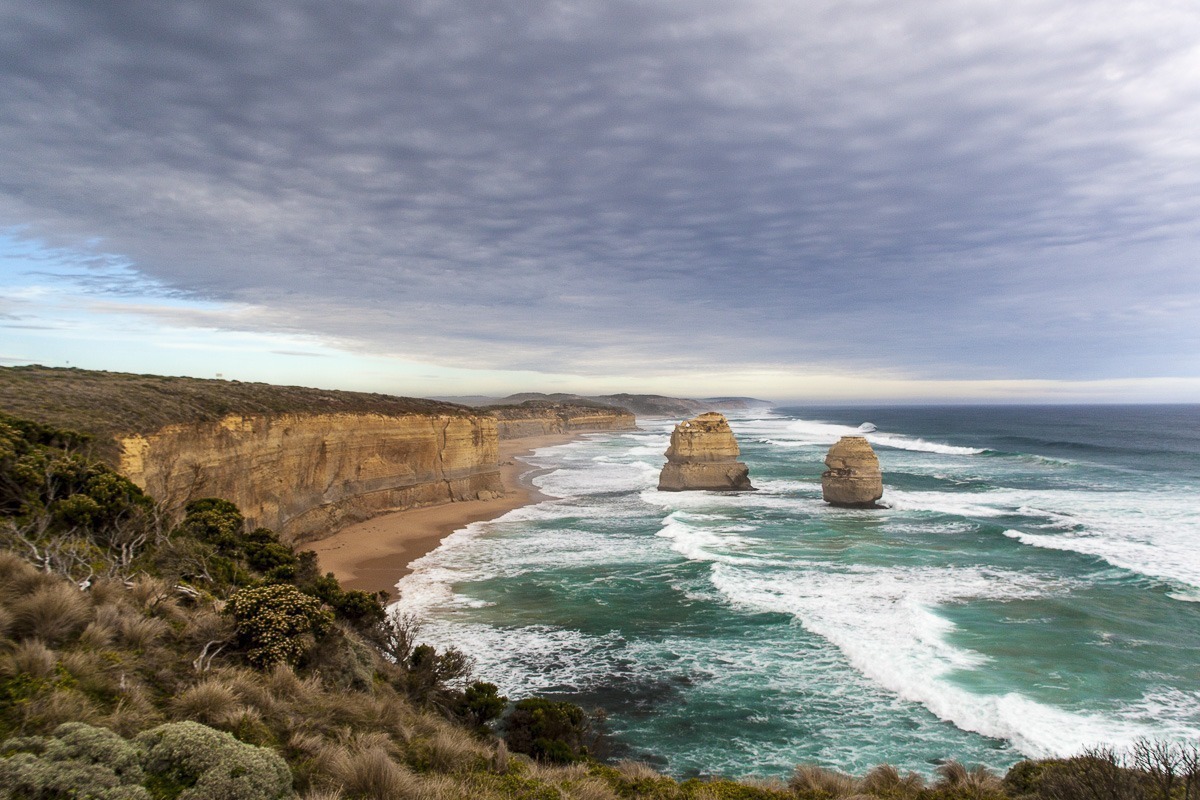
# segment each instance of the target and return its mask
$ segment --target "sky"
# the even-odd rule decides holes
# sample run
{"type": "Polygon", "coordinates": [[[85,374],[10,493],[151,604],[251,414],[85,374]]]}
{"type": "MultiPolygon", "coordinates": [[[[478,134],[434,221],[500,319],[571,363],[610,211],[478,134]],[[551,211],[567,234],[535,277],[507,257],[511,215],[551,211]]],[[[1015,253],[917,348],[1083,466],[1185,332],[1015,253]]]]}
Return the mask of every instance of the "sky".
{"type": "Polygon", "coordinates": [[[254,380],[427,396],[545,391],[737,395],[810,402],[1200,402],[1200,5],[1191,0],[756,0],[258,2],[0,0],[0,361],[254,380]]]}

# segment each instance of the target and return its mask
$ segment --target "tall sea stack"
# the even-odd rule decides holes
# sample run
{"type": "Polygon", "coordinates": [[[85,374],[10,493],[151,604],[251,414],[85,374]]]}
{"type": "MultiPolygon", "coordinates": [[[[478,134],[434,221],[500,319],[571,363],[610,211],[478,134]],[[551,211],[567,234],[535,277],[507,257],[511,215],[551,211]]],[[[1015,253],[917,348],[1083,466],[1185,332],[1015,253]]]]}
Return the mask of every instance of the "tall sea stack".
{"type": "Polygon", "coordinates": [[[866,438],[861,436],[843,436],[828,452],[825,463],[828,468],[822,475],[823,498],[828,503],[835,506],[858,508],[875,508],[883,493],[882,476],[878,459],[866,438]]]}
{"type": "Polygon", "coordinates": [[[748,477],[748,466],[737,460],[740,450],[726,419],[720,413],[707,413],[675,425],[666,454],[668,461],[660,473],[659,491],[709,490],[722,491],[740,491],[753,490],[748,477]]]}

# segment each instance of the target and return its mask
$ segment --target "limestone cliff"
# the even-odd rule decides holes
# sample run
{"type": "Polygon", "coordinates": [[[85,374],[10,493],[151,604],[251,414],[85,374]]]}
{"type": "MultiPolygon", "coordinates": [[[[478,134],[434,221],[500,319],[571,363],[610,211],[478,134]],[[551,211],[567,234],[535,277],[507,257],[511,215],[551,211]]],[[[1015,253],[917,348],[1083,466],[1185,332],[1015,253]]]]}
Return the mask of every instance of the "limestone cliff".
{"type": "Polygon", "coordinates": [[[168,425],[157,432],[121,437],[120,470],[158,499],[178,504],[197,497],[214,496],[230,500],[240,508],[251,526],[269,527],[296,541],[320,537],[347,523],[390,511],[498,494],[503,490],[499,478],[496,421],[488,416],[422,414],[392,415],[363,413],[263,416],[232,415],[210,423],[168,425]]]}
{"type": "Polygon", "coordinates": [[[843,436],[828,452],[825,463],[828,468],[822,475],[822,490],[824,500],[833,506],[877,508],[877,502],[883,495],[882,476],[879,461],[867,439],[861,436],[843,436]]]}
{"type": "Polygon", "coordinates": [[[659,491],[708,490],[752,490],[746,464],[737,461],[740,449],[725,417],[718,413],[707,413],[675,425],[666,454],[668,461],[660,474],[659,491]]]}
{"type": "Polygon", "coordinates": [[[488,413],[450,403],[390,395],[228,381],[30,366],[0,369],[0,409],[43,423],[93,434],[93,453],[114,465],[171,509],[197,497],[218,496],[236,503],[253,526],[271,527],[293,540],[315,539],[346,524],[395,510],[501,494],[497,439],[548,433],[634,429],[633,413],[599,404],[537,404],[509,407],[488,413]]]}
{"type": "Polygon", "coordinates": [[[521,404],[484,407],[480,411],[496,418],[499,438],[505,440],[552,434],[636,429],[636,419],[633,413],[623,408],[593,404],[560,403],[539,401],[528,401],[521,404]]]}

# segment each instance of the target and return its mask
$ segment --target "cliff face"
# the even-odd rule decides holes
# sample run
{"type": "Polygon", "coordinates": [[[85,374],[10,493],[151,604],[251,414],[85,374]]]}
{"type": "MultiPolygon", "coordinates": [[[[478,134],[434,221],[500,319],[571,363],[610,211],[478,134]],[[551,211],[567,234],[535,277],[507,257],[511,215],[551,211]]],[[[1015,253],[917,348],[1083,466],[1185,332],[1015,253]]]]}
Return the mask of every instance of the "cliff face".
{"type": "Polygon", "coordinates": [[[883,495],[882,476],[879,461],[867,439],[861,436],[843,436],[828,452],[825,463],[828,468],[822,475],[823,500],[834,506],[872,508],[883,495]]]}
{"type": "Polygon", "coordinates": [[[635,415],[623,408],[552,403],[532,401],[513,406],[495,406],[480,410],[496,418],[499,438],[505,440],[552,434],[592,431],[633,430],[637,428],[635,415]]]}
{"type": "Polygon", "coordinates": [[[752,490],[746,464],[737,461],[740,451],[731,429],[723,415],[716,413],[706,413],[675,426],[666,455],[668,460],[660,475],[659,491],[706,490],[752,490]]]}
{"type": "Polygon", "coordinates": [[[320,537],[345,524],[390,511],[499,494],[503,491],[499,476],[496,419],[482,415],[337,413],[269,416],[230,415],[215,422],[170,425],[154,433],[121,437],[120,471],[157,498],[176,504],[207,495],[229,499],[240,508],[251,526],[267,526],[296,541],[320,537]]]}

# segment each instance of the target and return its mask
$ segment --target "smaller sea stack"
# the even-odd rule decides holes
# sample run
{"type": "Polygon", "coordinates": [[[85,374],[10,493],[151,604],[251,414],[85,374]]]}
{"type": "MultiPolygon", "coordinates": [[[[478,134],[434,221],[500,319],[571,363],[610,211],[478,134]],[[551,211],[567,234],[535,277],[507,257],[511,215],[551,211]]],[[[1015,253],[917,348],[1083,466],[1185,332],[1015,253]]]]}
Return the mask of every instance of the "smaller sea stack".
{"type": "Polygon", "coordinates": [[[737,460],[740,450],[729,424],[722,414],[709,412],[675,425],[666,454],[668,461],[660,473],[659,491],[711,490],[716,491],[746,491],[754,488],[749,482],[747,465],[737,460]]]}
{"type": "Polygon", "coordinates": [[[857,508],[878,508],[877,502],[883,495],[882,476],[878,458],[866,438],[861,436],[844,436],[831,447],[824,461],[828,468],[822,475],[823,500],[834,506],[857,508]]]}

